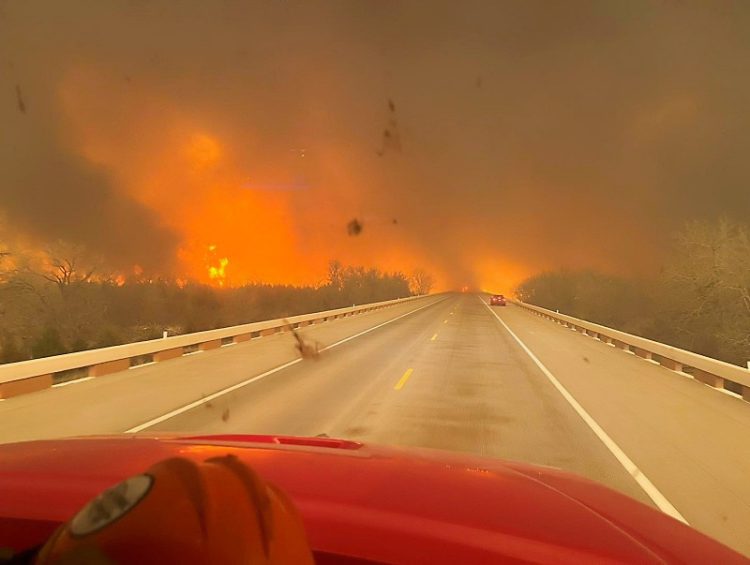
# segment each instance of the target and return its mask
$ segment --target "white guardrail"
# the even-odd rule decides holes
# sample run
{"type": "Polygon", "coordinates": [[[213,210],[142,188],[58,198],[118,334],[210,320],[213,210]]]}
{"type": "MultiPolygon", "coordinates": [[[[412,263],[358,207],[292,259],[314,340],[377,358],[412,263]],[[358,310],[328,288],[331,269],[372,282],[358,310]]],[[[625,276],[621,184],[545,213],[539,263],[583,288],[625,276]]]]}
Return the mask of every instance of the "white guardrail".
{"type": "Polygon", "coordinates": [[[750,402],[750,370],[745,368],[671,346],[586,321],[522,302],[513,299],[513,304],[542,317],[624,350],[629,351],[642,358],[656,362],[672,370],[688,374],[697,380],[714,388],[727,390],[740,395],[746,401],[750,402]]]}
{"type": "Polygon", "coordinates": [[[48,388],[57,383],[87,377],[98,377],[148,363],[161,362],[180,357],[189,353],[214,349],[231,344],[286,331],[291,327],[296,328],[379,309],[430,296],[423,295],[363,305],[223,328],[67,354],[14,363],[0,365],[0,398],[7,398],[48,388]]]}

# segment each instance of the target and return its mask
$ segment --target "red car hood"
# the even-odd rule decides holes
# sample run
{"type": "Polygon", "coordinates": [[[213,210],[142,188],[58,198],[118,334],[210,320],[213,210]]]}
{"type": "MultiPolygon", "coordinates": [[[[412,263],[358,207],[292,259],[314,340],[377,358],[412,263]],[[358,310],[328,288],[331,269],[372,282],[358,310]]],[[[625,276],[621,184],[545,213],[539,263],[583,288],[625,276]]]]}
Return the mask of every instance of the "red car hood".
{"type": "Polygon", "coordinates": [[[0,547],[24,548],[44,540],[54,527],[68,518],[93,495],[167,457],[180,456],[202,460],[215,455],[232,453],[251,465],[266,478],[286,490],[300,510],[318,562],[346,563],[336,555],[392,563],[478,563],[512,561],[556,563],[607,562],[656,563],[667,562],[748,563],[744,557],[664,514],[591,481],[553,469],[422,449],[384,448],[325,438],[294,438],[266,436],[219,436],[169,437],[119,436],[30,442],[0,446],[0,547]]]}

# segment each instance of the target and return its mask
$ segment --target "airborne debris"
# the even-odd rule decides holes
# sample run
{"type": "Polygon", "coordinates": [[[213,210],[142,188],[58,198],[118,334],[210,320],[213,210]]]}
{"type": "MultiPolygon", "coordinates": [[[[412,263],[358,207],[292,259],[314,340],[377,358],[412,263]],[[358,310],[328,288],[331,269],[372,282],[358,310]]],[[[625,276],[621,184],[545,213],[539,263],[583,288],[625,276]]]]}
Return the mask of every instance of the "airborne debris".
{"type": "Polygon", "coordinates": [[[320,347],[318,342],[308,342],[303,339],[297,331],[293,329],[293,333],[297,341],[296,347],[300,353],[301,357],[304,359],[319,359],[320,355],[320,347]]]}
{"type": "Polygon", "coordinates": [[[382,144],[381,149],[376,151],[377,155],[382,157],[388,149],[400,152],[401,148],[400,134],[396,117],[396,106],[392,99],[388,99],[389,116],[387,126],[383,131],[382,144]]]}
{"type": "Polygon", "coordinates": [[[20,87],[17,83],[16,87],[16,91],[18,108],[21,113],[26,114],[26,107],[20,87]]]}
{"type": "Polygon", "coordinates": [[[357,236],[363,231],[363,226],[362,222],[358,219],[354,217],[347,225],[347,232],[349,236],[357,236]]]}
{"type": "Polygon", "coordinates": [[[297,342],[295,346],[303,359],[320,359],[320,344],[316,341],[308,341],[304,339],[291,323],[286,320],[284,320],[287,325],[287,327],[293,334],[297,342]]]}
{"type": "Polygon", "coordinates": [[[227,422],[229,420],[230,414],[230,410],[231,409],[227,408],[223,411],[221,418],[223,422],[227,422]]]}

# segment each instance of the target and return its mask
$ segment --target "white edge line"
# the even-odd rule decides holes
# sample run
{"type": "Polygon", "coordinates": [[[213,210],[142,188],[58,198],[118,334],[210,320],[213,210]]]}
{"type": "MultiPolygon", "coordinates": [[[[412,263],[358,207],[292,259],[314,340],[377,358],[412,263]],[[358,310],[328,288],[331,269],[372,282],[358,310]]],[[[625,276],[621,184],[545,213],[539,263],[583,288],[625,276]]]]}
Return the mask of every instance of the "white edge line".
{"type": "MultiPolygon", "coordinates": [[[[632,346],[628,344],[628,349],[619,349],[623,352],[636,356],[645,361],[661,367],[672,372],[687,378],[694,379],[692,375],[666,367],[654,359],[642,357],[637,355],[634,350],[630,349],[632,346]]],[[[707,388],[744,401],[744,399],[742,395],[726,389],[712,386],[702,382],[707,388]]],[[[615,343],[607,343],[605,344],[616,349],[615,343]]],[[[598,341],[603,341],[597,336],[589,336],[598,341]]],[[[554,322],[560,323],[560,321],[555,319],[550,319],[554,322]]],[[[531,314],[535,313],[532,309],[531,314]]],[[[588,334],[583,333],[584,337],[588,334]]],[[[542,317],[546,319],[545,315],[540,317],[542,317]]],[[[535,333],[530,331],[531,334],[535,333]]]]}
{"type": "Polygon", "coordinates": [[[741,399],[743,399],[742,395],[726,389],[720,388],[711,387],[710,385],[705,385],[715,390],[729,396],[743,400],[741,399]]]}
{"type": "Polygon", "coordinates": [[[332,344],[321,349],[322,352],[347,342],[377,329],[414,313],[437,303],[442,302],[445,298],[420,307],[414,310],[408,312],[397,317],[372,327],[356,334],[340,340],[332,344]]]}
{"type": "MultiPolygon", "coordinates": [[[[289,362],[285,363],[253,377],[195,401],[144,423],[124,431],[124,433],[137,433],[180,414],[190,410],[214,399],[229,393],[287,368],[301,362],[302,358],[298,358],[289,362]]],[[[379,328],[408,316],[423,309],[441,302],[446,298],[425,305],[363,331],[338,341],[321,349],[322,352],[336,347],[356,338],[371,332],[379,328]]]]}
{"type": "Polygon", "coordinates": [[[149,362],[141,363],[136,365],[130,366],[127,370],[132,370],[148,366],[155,365],[156,363],[155,361],[151,361],[149,362]]]}
{"type": "Polygon", "coordinates": [[[480,301],[489,310],[532,360],[553,385],[621,464],[625,469],[635,480],[661,511],[688,525],[687,521],[680,513],[624,452],[619,446],[601,427],[594,419],[578,402],[559,381],[508,326],[480,297],[480,301]]]}
{"type": "Polygon", "coordinates": [[[85,377],[82,377],[78,379],[75,379],[58,383],[51,385],[51,388],[56,388],[70,385],[75,384],[94,379],[94,376],[89,376],[85,377]]]}

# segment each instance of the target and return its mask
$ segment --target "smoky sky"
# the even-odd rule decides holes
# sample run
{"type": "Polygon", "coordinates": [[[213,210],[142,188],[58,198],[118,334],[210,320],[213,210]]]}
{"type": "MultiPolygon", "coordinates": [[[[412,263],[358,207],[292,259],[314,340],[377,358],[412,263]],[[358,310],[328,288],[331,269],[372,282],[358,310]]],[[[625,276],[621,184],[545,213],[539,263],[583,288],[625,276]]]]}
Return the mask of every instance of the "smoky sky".
{"type": "Polygon", "coordinates": [[[109,171],[85,160],[69,147],[65,131],[65,118],[56,95],[55,86],[71,53],[63,45],[60,53],[55,52],[63,29],[57,37],[46,35],[53,21],[47,22],[41,7],[23,6],[23,13],[16,13],[17,4],[3,3],[0,7],[0,153],[0,211],[11,226],[43,245],[59,240],[86,244],[92,252],[105,256],[110,264],[120,266],[141,263],[145,266],[161,265],[169,267],[177,238],[160,225],[156,215],[134,202],[122,189],[109,171]]]}
{"type": "MultiPolygon", "coordinates": [[[[435,269],[448,284],[481,283],[481,272],[494,264],[519,266],[524,273],[556,267],[592,267],[626,274],[657,270],[673,231],[688,219],[727,216],[745,219],[750,213],[750,4],[743,2],[296,2],[290,1],[158,2],[124,1],[0,2],[0,206],[15,229],[43,239],[60,238],[80,241],[122,263],[168,264],[181,243],[180,229],[165,224],[159,212],[134,196],[129,171],[159,166],[149,158],[169,120],[187,120],[213,132],[231,150],[234,165],[249,172],[277,163],[268,185],[296,183],[297,169],[278,179],[291,150],[305,149],[305,190],[295,191],[289,202],[298,240],[319,254],[388,258],[389,250],[408,249],[411,259],[435,269]],[[88,120],[118,142],[119,167],[84,156],[71,107],[95,117],[88,120]],[[362,220],[362,234],[348,238],[345,226],[354,217],[362,220]]],[[[168,182],[162,189],[189,198],[168,182]]]]}

